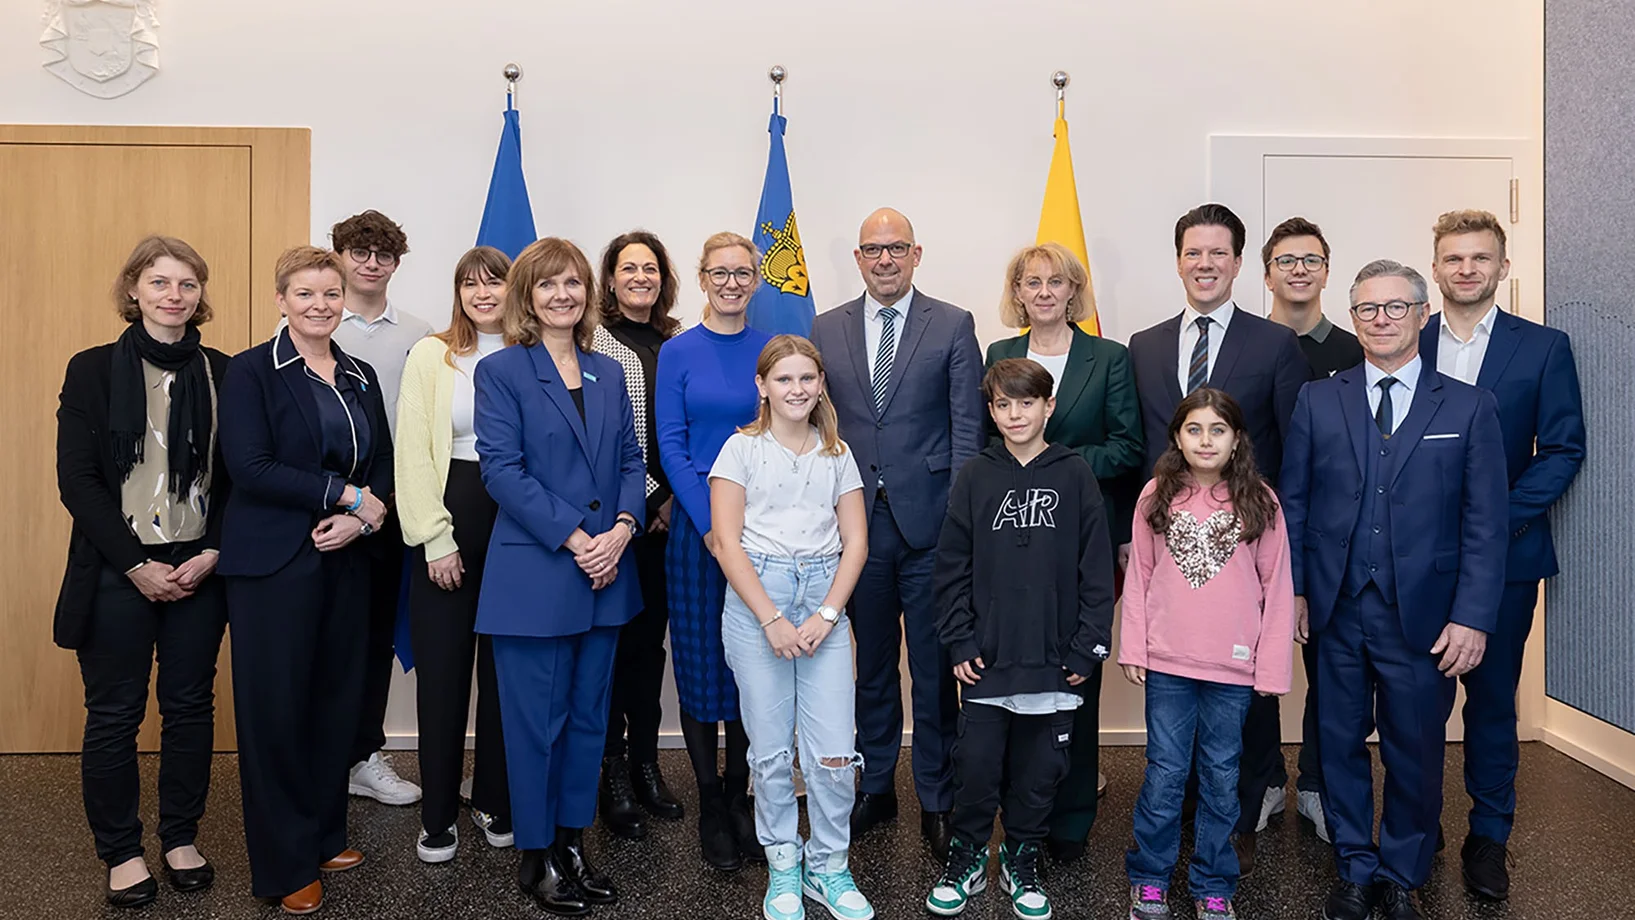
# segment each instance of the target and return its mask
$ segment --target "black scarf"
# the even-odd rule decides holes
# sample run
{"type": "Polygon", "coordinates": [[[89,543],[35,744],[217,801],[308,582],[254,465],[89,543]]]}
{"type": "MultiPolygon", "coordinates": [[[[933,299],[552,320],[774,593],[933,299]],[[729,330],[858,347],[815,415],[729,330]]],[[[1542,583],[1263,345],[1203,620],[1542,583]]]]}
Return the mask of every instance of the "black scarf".
{"type": "Polygon", "coordinates": [[[172,345],[155,340],[140,321],[131,323],[114,345],[110,394],[110,429],[115,464],[123,481],[143,459],[145,439],[148,430],[147,393],[143,362],[176,374],[169,391],[168,437],[169,493],[181,499],[207,469],[212,440],[213,401],[209,377],[197,327],[189,324],[182,340],[172,345]]]}

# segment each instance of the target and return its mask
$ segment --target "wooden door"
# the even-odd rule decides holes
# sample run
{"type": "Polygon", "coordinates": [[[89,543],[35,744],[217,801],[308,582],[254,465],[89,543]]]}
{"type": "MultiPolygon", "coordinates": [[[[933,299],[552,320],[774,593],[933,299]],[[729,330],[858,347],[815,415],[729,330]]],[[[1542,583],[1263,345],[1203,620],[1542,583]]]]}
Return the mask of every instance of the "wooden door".
{"type": "MultiPolygon", "coordinates": [[[[257,235],[256,149],[247,143],[203,143],[194,132],[244,133],[238,129],[154,129],[180,133],[175,144],[160,136],[130,137],[134,129],[0,129],[0,312],[6,327],[0,339],[0,392],[6,393],[5,438],[0,440],[0,505],[9,520],[0,537],[0,693],[0,752],[78,751],[84,722],[83,691],[75,656],[51,643],[52,613],[66,558],[69,520],[59,501],[55,475],[55,415],[66,362],[77,351],[115,339],[124,328],[111,297],[115,278],[136,241],[152,232],[179,237],[195,246],[211,268],[207,292],[216,314],[202,329],[205,343],[232,354],[252,345],[257,321],[265,328],[272,282],[265,251],[304,241],[307,232],[307,184],[299,182],[299,200],[283,204],[300,215],[285,220],[279,243],[257,235]]],[[[216,748],[235,748],[230,675],[225,641],[217,679],[216,748]]],[[[152,703],[139,740],[143,750],[157,749],[160,721],[152,703]]]]}

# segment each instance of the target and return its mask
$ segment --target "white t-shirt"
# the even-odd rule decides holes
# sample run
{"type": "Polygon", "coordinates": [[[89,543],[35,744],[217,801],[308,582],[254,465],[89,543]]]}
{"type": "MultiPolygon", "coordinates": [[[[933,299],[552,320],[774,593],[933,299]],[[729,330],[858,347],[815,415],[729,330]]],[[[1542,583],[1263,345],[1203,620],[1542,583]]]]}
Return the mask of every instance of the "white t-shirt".
{"type": "Polygon", "coordinates": [[[451,412],[453,435],[451,450],[451,459],[467,461],[478,461],[474,428],[474,377],[476,366],[481,359],[500,350],[505,347],[502,334],[479,333],[476,349],[472,354],[454,357],[455,368],[451,412]]]}
{"type": "Polygon", "coordinates": [[[837,556],[842,548],[835,508],[842,494],[863,489],[858,467],[849,449],[842,443],[843,453],[834,457],[821,452],[821,436],[812,428],[812,449],[799,456],[778,442],[770,432],[755,436],[735,432],[724,444],[708,476],[741,484],[746,492],[745,520],[741,542],[744,550],[781,558],[837,556]]]}
{"type": "Polygon", "coordinates": [[[1025,357],[1043,366],[1052,376],[1053,382],[1052,393],[1053,397],[1059,391],[1069,356],[1067,351],[1060,355],[1045,355],[1035,352],[1030,349],[1025,357]]]}

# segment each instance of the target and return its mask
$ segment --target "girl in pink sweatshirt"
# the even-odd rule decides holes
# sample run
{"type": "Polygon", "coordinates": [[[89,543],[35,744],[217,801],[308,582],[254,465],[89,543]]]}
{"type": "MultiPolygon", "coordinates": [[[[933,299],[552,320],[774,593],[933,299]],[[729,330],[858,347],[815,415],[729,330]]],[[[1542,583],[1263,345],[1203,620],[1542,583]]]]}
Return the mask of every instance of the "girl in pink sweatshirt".
{"type": "Polygon", "coordinates": [[[1238,779],[1242,727],[1253,693],[1282,695],[1290,689],[1293,643],[1293,603],[1289,541],[1276,495],[1258,474],[1241,410],[1227,393],[1205,386],[1182,400],[1168,429],[1169,442],[1137,504],[1123,598],[1119,662],[1129,680],[1145,687],[1148,765],[1134,815],[1135,846],[1126,853],[1126,869],[1132,886],[1130,920],[1168,920],[1166,893],[1179,851],[1182,799],[1196,749],[1199,797],[1189,888],[1200,920],[1230,920],[1240,870],[1229,837],[1239,818],[1238,779]]]}

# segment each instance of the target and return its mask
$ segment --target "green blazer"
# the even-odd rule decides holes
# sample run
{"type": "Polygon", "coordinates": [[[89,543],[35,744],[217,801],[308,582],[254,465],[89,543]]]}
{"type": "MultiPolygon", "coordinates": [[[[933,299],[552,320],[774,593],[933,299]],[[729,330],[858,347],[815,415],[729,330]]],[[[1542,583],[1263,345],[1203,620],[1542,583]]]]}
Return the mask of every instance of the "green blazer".
{"type": "MultiPolygon", "coordinates": [[[[1077,451],[1089,464],[1108,504],[1111,535],[1115,546],[1129,542],[1132,512],[1141,484],[1135,482],[1145,455],[1144,436],[1133,371],[1126,346],[1084,332],[1075,326],[1063,378],[1057,385],[1055,410],[1045,427],[1045,439],[1077,451]]],[[[1028,334],[997,341],[987,348],[986,367],[1006,358],[1027,358],[1028,334]]],[[[984,420],[990,440],[1000,436],[990,417],[984,420]]]]}

